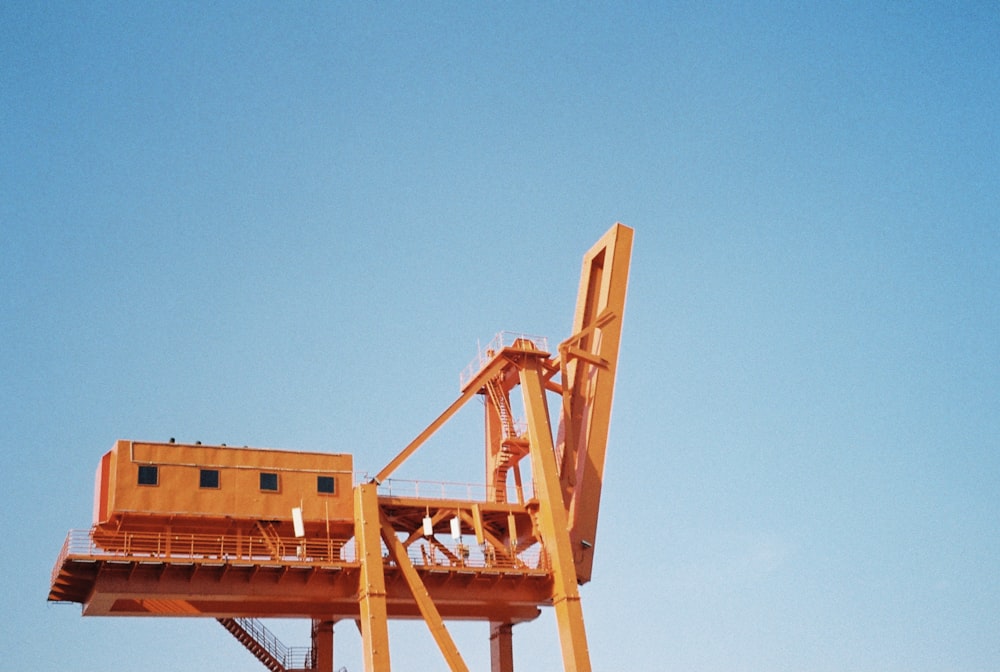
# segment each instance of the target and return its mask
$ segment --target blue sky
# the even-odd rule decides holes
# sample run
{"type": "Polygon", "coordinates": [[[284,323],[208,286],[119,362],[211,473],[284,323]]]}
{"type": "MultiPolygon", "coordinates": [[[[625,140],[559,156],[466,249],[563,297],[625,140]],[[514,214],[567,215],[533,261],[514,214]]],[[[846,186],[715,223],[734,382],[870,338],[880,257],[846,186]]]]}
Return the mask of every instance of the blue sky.
{"type": "MultiPolygon", "coordinates": [[[[8,463],[1,482],[12,506],[2,521],[5,664],[14,669],[94,670],[259,669],[237,642],[210,620],[82,619],[76,607],[45,604],[50,570],[68,529],[89,526],[95,461],[118,438],[195,441],[353,453],[357,468],[375,472],[458,395],[458,373],[493,333],[506,328],[563,339],[570,330],[581,256],[615,220],[636,228],[635,245],[593,583],[581,589],[595,670],[984,671],[1000,667],[1000,419],[1000,11],[993,3],[650,3],[618,4],[14,3],[0,6],[0,435],[8,463]]],[[[472,410],[405,467],[407,477],[481,481],[480,417],[472,410]]],[[[548,615],[514,630],[517,670],[559,670],[556,624],[548,615]]],[[[392,625],[394,671],[444,669],[422,624],[392,625]]],[[[486,627],[460,623],[453,631],[471,668],[488,669],[486,627]]],[[[337,664],[361,670],[356,631],[339,626],[337,664]]],[[[306,625],[276,623],[287,644],[306,643],[306,625]]]]}

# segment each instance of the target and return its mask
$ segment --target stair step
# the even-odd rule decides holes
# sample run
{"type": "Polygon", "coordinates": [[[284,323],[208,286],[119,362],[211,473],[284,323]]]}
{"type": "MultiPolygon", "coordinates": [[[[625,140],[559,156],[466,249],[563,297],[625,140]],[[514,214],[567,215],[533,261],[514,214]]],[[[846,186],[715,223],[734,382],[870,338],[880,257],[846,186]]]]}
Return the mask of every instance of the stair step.
{"type": "Polygon", "coordinates": [[[281,657],[288,654],[279,653],[287,650],[264,626],[254,619],[220,618],[216,620],[239,641],[256,658],[271,672],[291,672],[281,663],[281,657]],[[277,651],[271,649],[255,637],[254,632],[262,635],[267,641],[276,643],[278,647],[277,651]],[[244,628],[244,622],[248,626],[244,628]]]}

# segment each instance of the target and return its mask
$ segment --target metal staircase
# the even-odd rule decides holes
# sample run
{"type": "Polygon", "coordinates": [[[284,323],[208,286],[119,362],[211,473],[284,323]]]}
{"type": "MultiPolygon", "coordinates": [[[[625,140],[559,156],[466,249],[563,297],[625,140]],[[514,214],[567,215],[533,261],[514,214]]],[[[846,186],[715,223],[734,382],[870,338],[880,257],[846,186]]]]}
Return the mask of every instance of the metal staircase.
{"type": "Polygon", "coordinates": [[[503,438],[508,439],[516,437],[516,430],[510,406],[510,402],[509,398],[503,389],[502,376],[498,376],[488,381],[487,388],[490,397],[499,414],[503,431],[503,438]]]}
{"type": "Polygon", "coordinates": [[[217,621],[239,641],[271,672],[316,672],[313,650],[309,647],[287,647],[256,618],[218,618],[217,621]]]}
{"type": "Polygon", "coordinates": [[[508,471],[513,467],[517,469],[517,461],[526,453],[526,442],[518,436],[516,424],[512,411],[509,397],[503,388],[502,375],[487,381],[486,389],[492,403],[498,414],[502,431],[502,438],[499,452],[496,457],[492,484],[496,501],[503,502],[507,500],[506,484],[508,471]]]}

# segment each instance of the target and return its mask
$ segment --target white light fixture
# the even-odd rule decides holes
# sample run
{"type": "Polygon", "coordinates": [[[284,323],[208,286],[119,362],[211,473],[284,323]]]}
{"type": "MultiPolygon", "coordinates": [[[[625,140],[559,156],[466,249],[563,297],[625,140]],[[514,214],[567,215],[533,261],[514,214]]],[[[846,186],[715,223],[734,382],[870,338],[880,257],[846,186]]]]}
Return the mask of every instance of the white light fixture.
{"type": "Polygon", "coordinates": [[[428,537],[433,536],[433,522],[430,516],[428,515],[423,518],[423,536],[428,537]]]}
{"type": "Polygon", "coordinates": [[[294,532],[296,538],[304,538],[305,534],[303,516],[301,507],[294,507],[292,510],[292,517],[294,532]]]}

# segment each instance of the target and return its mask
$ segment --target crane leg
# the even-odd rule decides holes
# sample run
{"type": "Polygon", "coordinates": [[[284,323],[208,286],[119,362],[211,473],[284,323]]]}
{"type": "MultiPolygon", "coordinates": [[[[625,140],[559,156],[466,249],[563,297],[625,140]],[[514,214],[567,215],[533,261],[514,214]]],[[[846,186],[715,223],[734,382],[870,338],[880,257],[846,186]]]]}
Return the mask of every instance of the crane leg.
{"type": "Polygon", "coordinates": [[[490,622],[491,672],[513,672],[512,625],[504,622],[490,622]]]}
{"type": "Polygon", "coordinates": [[[381,548],[381,536],[377,488],[376,484],[363,484],[355,487],[355,533],[356,553],[361,565],[361,577],[359,590],[360,623],[362,635],[365,672],[390,672],[387,605],[384,569],[381,548]]]}
{"type": "Polygon", "coordinates": [[[553,605],[558,625],[565,672],[591,672],[588,648],[572,550],[568,529],[568,515],[563,503],[541,368],[539,361],[530,361],[519,371],[528,427],[531,463],[539,506],[539,519],[542,542],[551,562],[554,581],[553,605]]]}
{"type": "Polygon", "coordinates": [[[320,619],[314,619],[312,629],[312,646],[315,656],[315,665],[314,670],[317,672],[332,672],[334,664],[333,646],[334,640],[334,622],[320,619]]]}

